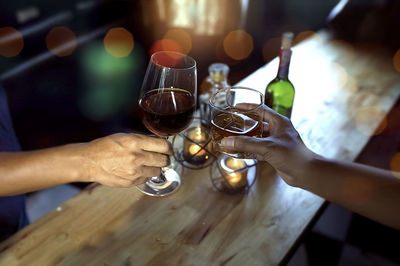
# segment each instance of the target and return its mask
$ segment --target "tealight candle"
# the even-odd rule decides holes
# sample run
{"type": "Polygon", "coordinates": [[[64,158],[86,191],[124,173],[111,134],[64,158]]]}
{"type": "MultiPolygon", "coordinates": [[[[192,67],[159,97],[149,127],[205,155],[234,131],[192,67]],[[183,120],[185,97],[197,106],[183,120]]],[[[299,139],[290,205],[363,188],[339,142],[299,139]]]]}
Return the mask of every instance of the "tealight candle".
{"type": "Polygon", "coordinates": [[[223,172],[223,174],[230,187],[231,187],[236,190],[237,189],[241,189],[247,186],[247,171],[246,167],[247,167],[246,163],[242,160],[227,156],[221,159],[221,168],[223,172]]]}
{"type": "Polygon", "coordinates": [[[184,145],[183,156],[185,161],[190,164],[195,165],[201,165],[205,163],[209,159],[209,155],[204,146],[206,146],[209,138],[208,134],[200,127],[195,127],[187,130],[184,134],[188,139],[184,138],[184,145]]]}

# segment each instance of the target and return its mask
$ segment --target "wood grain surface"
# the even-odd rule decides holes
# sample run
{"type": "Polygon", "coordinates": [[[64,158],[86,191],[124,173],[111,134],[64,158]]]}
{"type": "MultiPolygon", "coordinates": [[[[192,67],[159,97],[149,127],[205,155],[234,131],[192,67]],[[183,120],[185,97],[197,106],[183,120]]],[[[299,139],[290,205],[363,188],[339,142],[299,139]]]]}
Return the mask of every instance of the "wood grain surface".
{"type": "MultiPolygon", "coordinates": [[[[323,199],[306,191],[286,185],[269,165],[260,162],[257,171],[258,179],[247,194],[228,195],[217,192],[211,185],[209,168],[198,170],[181,169],[184,183],[178,193],[166,198],[154,198],[142,195],[136,188],[119,189],[93,185],[13,236],[0,244],[0,265],[276,265],[280,263],[324,203],[323,199]]],[[[379,133],[379,126],[400,93],[400,74],[394,71],[390,52],[370,47],[355,47],[340,41],[332,40],[326,32],[320,33],[294,47],[290,73],[290,77],[296,87],[296,94],[292,120],[307,145],[316,152],[327,157],[346,160],[354,160],[374,133],[379,133]]],[[[274,60],[239,83],[263,91],[266,85],[276,74],[278,61],[274,60]]]]}

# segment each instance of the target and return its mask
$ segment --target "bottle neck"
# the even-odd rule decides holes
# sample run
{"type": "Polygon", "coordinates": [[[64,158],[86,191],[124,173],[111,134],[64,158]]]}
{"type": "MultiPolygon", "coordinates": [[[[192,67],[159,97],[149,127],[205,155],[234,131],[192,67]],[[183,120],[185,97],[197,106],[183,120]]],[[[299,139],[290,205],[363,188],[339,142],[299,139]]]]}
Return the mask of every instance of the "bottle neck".
{"type": "Polygon", "coordinates": [[[281,48],[280,51],[280,60],[278,74],[277,76],[280,78],[288,78],[290,61],[292,52],[291,49],[285,49],[281,48]]]}

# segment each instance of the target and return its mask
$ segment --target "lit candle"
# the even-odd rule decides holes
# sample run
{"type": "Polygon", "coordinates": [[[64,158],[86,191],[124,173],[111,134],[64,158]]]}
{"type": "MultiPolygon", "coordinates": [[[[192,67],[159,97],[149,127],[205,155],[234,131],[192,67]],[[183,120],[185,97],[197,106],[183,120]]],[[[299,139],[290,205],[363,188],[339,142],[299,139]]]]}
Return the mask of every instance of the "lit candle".
{"type": "Polygon", "coordinates": [[[227,156],[221,159],[221,167],[224,173],[223,173],[226,180],[233,189],[238,190],[244,188],[247,184],[247,174],[246,163],[242,160],[227,156]]]}
{"type": "Polygon", "coordinates": [[[189,148],[189,151],[190,155],[195,155],[200,156],[204,154],[205,152],[206,151],[199,146],[200,145],[195,144],[191,144],[189,148]]]}
{"type": "Polygon", "coordinates": [[[195,127],[190,129],[185,132],[186,137],[191,140],[185,139],[184,142],[184,158],[187,163],[194,165],[201,165],[205,163],[209,158],[208,152],[205,149],[204,145],[207,145],[207,140],[209,137],[207,133],[200,127],[195,127]]]}

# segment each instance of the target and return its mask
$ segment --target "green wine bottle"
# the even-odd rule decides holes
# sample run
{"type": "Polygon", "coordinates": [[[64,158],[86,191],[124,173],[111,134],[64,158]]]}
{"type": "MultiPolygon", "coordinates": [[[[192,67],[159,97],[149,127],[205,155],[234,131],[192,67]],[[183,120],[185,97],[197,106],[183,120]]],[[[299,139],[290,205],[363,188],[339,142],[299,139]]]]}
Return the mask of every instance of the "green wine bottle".
{"type": "Polygon", "coordinates": [[[285,32],[282,36],[282,44],[280,50],[280,62],[277,76],[267,85],[265,92],[265,104],[280,114],[290,118],[294,99],[295,91],[294,87],[288,77],[291,54],[292,54],[291,47],[293,39],[294,34],[291,32],[285,32]]]}

